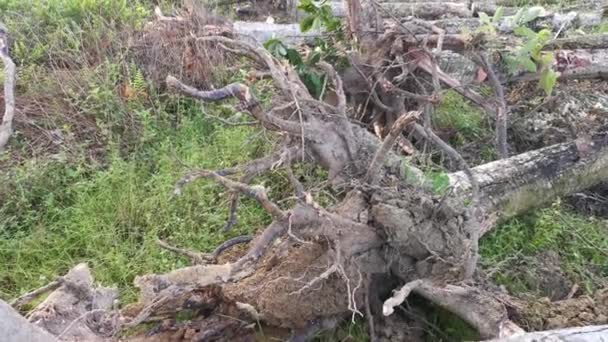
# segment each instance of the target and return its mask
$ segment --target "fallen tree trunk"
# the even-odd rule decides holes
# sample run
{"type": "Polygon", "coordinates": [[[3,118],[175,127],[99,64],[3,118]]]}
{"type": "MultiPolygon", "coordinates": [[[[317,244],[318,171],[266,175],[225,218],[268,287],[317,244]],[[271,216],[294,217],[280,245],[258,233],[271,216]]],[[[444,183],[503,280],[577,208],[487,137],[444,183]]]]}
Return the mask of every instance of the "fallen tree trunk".
{"type": "Polygon", "coordinates": [[[570,50],[577,49],[608,49],[608,34],[593,34],[589,35],[579,36],[575,37],[561,38],[554,39],[549,42],[542,48],[546,50],[566,49],[570,50]]]}
{"type": "MultiPolygon", "coordinates": [[[[558,144],[475,167],[472,171],[479,184],[480,196],[483,200],[485,210],[500,212],[504,217],[508,217],[519,214],[536,206],[542,205],[559,197],[574,193],[593,186],[608,179],[608,133],[601,132],[590,136],[581,137],[573,142],[558,144]]],[[[457,193],[465,193],[470,190],[470,180],[462,171],[448,175],[457,193]]]]}
{"type": "MultiPolygon", "coordinates": [[[[377,3],[382,9],[380,15],[385,18],[394,16],[398,18],[412,16],[424,19],[438,19],[444,17],[472,17],[474,12],[469,9],[469,5],[465,3],[449,2],[389,2],[377,3]]],[[[344,17],[348,14],[342,2],[331,2],[332,12],[335,16],[344,17]]]]}
{"type": "MultiPolygon", "coordinates": [[[[361,313],[363,299],[360,290],[367,276],[374,273],[389,274],[406,284],[412,284],[413,291],[451,310],[471,323],[487,338],[498,337],[506,326],[513,332],[504,308],[482,293],[477,297],[448,286],[473,275],[477,259],[477,240],[494,225],[483,217],[491,214],[520,212],[535,205],[534,201],[515,201],[539,193],[545,201],[606,179],[606,133],[601,133],[569,143],[554,146],[473,168],[472,178],[463,172],[449,175],[456,191],[449,196],[437,197],[421,187],[410,185],[424,183],[419,171],[403,162],[389,147],[397,140],[392,132],[381,142],[366,130],[345,120],[345,98],[338,75],[327,64],[323,67],[337,92],[338,106],[321,104],[310,96],[288,67],[277,65],[265,50],[223,37],[202,37],[204,41],[220,42],[233,48],[248,51],[247,55],[265,63],[280,91],[286,98],[298,100],[302,122],[281,118],[276,110],[264,111],[245,84],[233,84],[213,91],[199,91],[170,76],[167,81],[171,88],[204,101],[220,101],[235,96],[264,127],[297,137],[295,148],[304,145],[295,155],[306,154],[305,160],[328,169],[330,183],[347,191],[345,197],[329,210],[319,206],[294,178],[290,178],[300,202],[285,211],[267,199],[264,189],[225,178],[236,173],[249,172],[250,166],[217,171],[200,170],[186,176],[180,187],[202,177],[212,179],[233,191],[237,191],[258,201],[275,220],[252,243],[248,252],[238,260],[221,265],[198,265],[161,275],[149,275],[138,279],[137,284],[142,291],[142,306],[152,305],[161,298],[179,298],[170,301],[172,308],[180,308],[195,288],[220,287],[224,300],[251,304],[263,320],[272,325],[299,328],[320,316],[330,317],[361,313]],[[474,198],[472,207],[463,206],[475,179],[479,185],[478,198],[474,198]],[[388,188],[386,180],[396,178],[397,185],[388,188]],[[477,311],[461,311],[474,305],[480,305],[477,311]],[[328,113],[314,116],[310,113],[328,113]]],[[[263,164],[255,160],[256,172],[264,172],[260,165],[281,165],[288,168],[291,162],[301,162],[286,150],[280,159],[266,159],[263,164]]],[[[407,126],[412,113],[404,113],[393,123],[391,132],[407,126]]],[[[293,101],[280,108],[298,110],[293,101]]]]}
{"type": "Polygon", "coordinates": [[[604,325],[602,326],[591,326],[570,328],[528,333],[507,338],[497,339],[491,340],[491,342],[535,342],[539,341],[554,342],[597,342],[604,341],[608,333],[608,325],[604,325]]]}

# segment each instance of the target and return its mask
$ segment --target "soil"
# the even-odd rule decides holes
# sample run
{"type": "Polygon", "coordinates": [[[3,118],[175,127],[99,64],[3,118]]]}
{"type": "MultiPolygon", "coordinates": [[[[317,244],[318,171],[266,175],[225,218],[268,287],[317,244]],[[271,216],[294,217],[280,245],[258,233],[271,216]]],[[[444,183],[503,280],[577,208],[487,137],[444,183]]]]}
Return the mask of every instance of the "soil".
{"type": "Polygon", "coordinates": [[[523,311],[523,315],[512,317],[518,324],[526,329],[535,330],[542,330],[589,325],[602,325],[608,323],[608,290],[595,292],[594,296],[585,296],[553,302],[546,298],[541,300],[529,302],[523,311]]]}

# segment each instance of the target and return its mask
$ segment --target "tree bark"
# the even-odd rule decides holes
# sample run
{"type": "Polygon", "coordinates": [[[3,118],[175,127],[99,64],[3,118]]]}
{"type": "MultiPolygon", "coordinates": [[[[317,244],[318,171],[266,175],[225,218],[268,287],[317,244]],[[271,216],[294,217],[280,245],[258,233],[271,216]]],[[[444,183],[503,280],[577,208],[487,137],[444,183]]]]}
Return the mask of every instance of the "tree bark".
{"type": "Polygon", "coordinates": [[[548,42],[543,48],[545,50],[568,49],[568,50],[577,49],[604,49],[608,48],[608,34],[604,33],[605,34],[596,34],[572,37],[564,38],[560,38],[554,39],[548,42]]]}
{"type": "MultiPolygon", "coordinates": [[[[380,8],[380,15],[385,18],[392,17],[402,18],[403,17],[412,16],[424,19],[438,19],[444,17],[456,17],[467,18],[473,16],[473,11],[471,11],[466,3],[448,2],[412,2],[408,3],[396,2],[384,2],[379,4],[380,8]]],[[[346,9],[343,3],[334,2],[332,5],[332,11],[335,16],[343,17],[347,15],[346,9]]]]}
{"type": "Polygon", "coordinates": [[[57,340],[55,337],[46,331],[32,324],[17,312],[8,304],[0,299],[0,331],[2,335],[1,339],[5,341],[18,342],[52,342],[57,340]]]}
{"type": "MultiPolygon", "coordinates": [[[[603,132],[585,137],[581,137],[572,142],[558,144],[478,166],[471,170],[479,183],[480,195],[485,210],[498,212],[504,217],[513,216],[551,201],[560,196],[564,196],[593,186],[608,179],[608,133],[603,132]]],[[[464,172],[457,172],[449,175],[451,182],[457,193],[461,194],[470,191],[470,183],[464,172]]]]}

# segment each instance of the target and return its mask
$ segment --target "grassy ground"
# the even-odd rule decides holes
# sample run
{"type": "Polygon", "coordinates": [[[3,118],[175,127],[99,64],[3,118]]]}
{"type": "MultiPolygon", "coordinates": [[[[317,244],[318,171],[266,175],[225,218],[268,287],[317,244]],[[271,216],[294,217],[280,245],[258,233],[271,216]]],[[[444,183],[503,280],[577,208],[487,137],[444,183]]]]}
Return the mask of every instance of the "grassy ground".
{"type": "MultiPolygon", "coordinates": [[[[223,127],[205,116],[210,113],[221,116],[236,113],[232,106],[202,106],[197,103],[158,93],[123,55],[123,51],[103,52],[86,45],[91,42],[114,41],[124,26],[135,28],[142,25],[150,7],[143,3],[95,0],[57,0],[45,2],[0,1],[0,9],[9,13],[6,23],[16,40],[14,55],[20,66],[19,95],[39,101],[38,94],[50,92],[67,101],[54,106],[50,103],[43,104],[50,111],[35,124],[66,138],[81,133],[72,119],[92,122],[92,131],[105,143],[98,158],[90,158],[90,139],[64,139],[58,148],[32,150],[27,137],[17,133],[11,144],[11,152],[22,150],[29,156],[19,163],[13,163],[10,152],[1,157],[4,171],[0,174],[0,297],[8,299],[44,284],[77,263],[86,261],[93,267],[96,279],[107,285],[116,284],[123,292],[125,302],[134,299],[132,281],[135,275],[151,272],[162,272],[186,265],[186,261],[159,249],[154,242],[159,236],[178,245],[203,251],[210,250],[229,237],[254,231],[269,221],[264,212],[247,200],[243,201],[239,223],[229,234],[222,231],[227,215],[226,198],[221,189],[205,182],[189,187],[181,197],[172,198],[174,183],[191,167],[218,168],[229,167],[263,154],[271,144],[258,130],[246,127],[223,127]],[[68,84],[59,84],[58,72],[71,73],[68,84]],[[122,97],[122,84],[127,84],[135,95],[122,97]],[[92,32],[73,32],[78,26],[93,28],[92,32]],[[94,56],[102,57],[92,61],[81,61],[82,56],[94,56]],[[64,44],[73,39],[71,50],[64,44]],[[59,66],[61,60],[70,65],[59,66]]],[[[278,176],[273,183],[282,184],[278,176]]]]}

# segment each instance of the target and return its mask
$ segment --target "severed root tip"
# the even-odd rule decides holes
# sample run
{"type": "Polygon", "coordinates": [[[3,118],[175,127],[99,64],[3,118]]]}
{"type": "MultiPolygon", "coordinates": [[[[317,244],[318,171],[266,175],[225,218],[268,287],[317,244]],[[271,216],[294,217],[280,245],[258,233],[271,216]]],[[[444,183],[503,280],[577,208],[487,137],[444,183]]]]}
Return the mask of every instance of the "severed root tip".
{"type": "Polygon", "coordinates": [[[394,308],[402,304],[407,298],[411,292],[422,284],[422,280],[418,279],[413,281],[406,284],[393,294],[393,296],[386,300],[383,305],[383,316],[389,316],[394,313],[394,308]]]}

